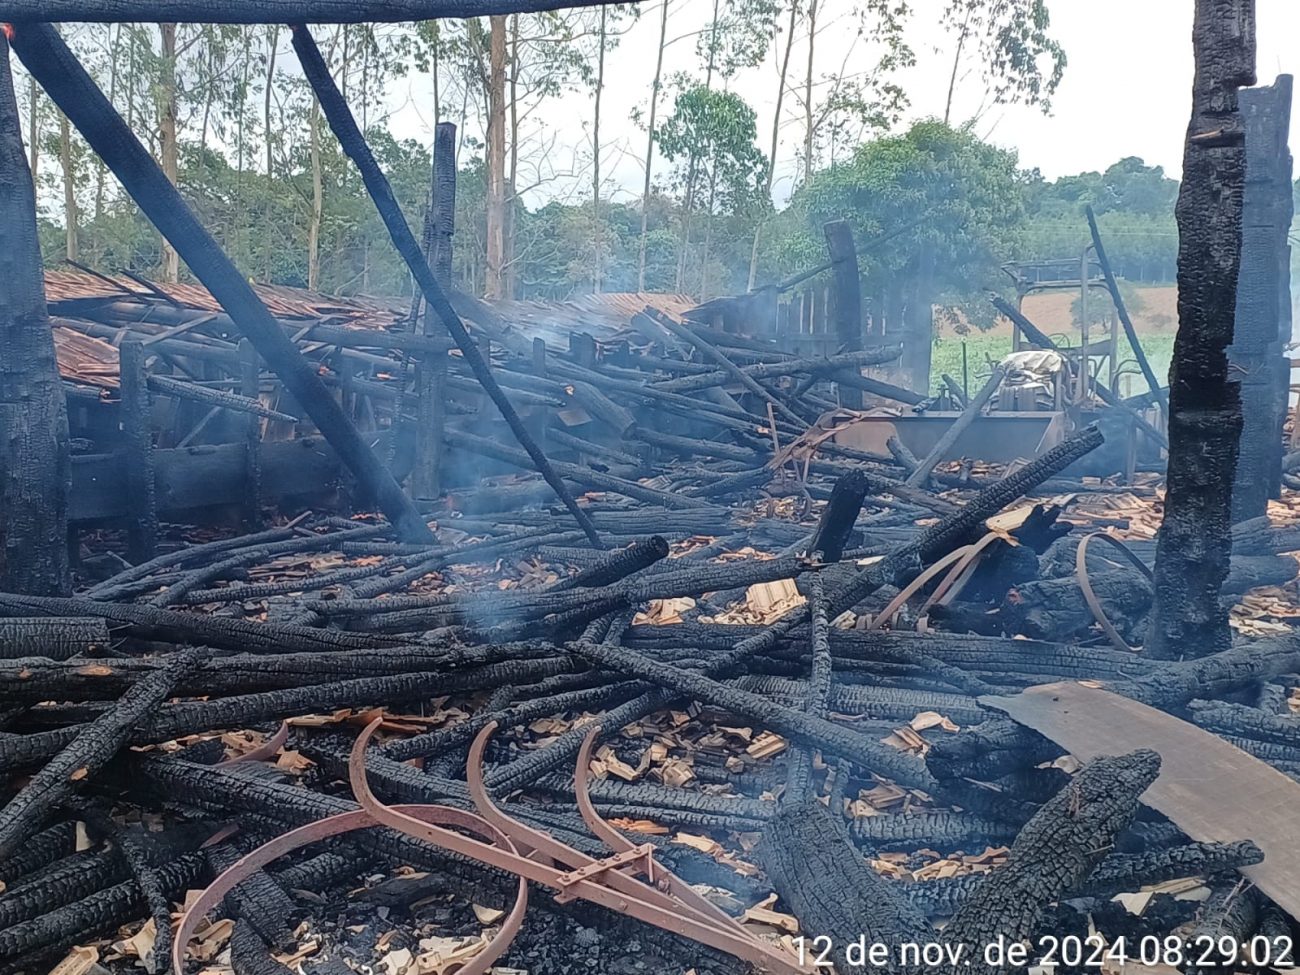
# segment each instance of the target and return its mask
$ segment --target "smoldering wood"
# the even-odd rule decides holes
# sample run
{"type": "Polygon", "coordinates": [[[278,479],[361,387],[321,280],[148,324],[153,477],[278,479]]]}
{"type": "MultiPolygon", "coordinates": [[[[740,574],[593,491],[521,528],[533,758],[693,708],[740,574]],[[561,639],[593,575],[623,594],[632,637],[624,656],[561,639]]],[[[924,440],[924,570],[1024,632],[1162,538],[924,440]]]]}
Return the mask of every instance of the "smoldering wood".
{"type": "Polygon", "coordinates": [[[23,62],[152,221],[231,316],[335,448],[345,465],[374,497],[382,510],[412,539],[429,539],[428,528],[388,471],[384,469],[347,416],[327,392],[318,375],[288,339],[241,274],[221,250],[52,27],[28,23],[14,30],[13,45],[23,62]]]}

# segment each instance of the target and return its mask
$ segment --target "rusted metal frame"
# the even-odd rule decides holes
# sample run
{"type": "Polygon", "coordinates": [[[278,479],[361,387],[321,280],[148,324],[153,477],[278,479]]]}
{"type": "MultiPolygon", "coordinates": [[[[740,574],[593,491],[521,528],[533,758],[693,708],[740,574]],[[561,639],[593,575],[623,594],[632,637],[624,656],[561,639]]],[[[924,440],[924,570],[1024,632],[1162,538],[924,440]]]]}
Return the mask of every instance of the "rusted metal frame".
{"type": "Polygon", "coordinates": [[[1077,545],[1075,563],[1075,575],[1086,604],[1095,620],[1113,645],[1119,650],[1134,653],[1141,649],[1130,646],[1110,622],[1091,585],[1086,561],[1088,546],[1095,539],[1106,542],[1116,549],[1147,578],[1148,582],[1154,582],[1153,572],[1141,559],[1119,540],[1103,531],[1097,531],[1084,536],[1077,545]]]}
{"type": "MultiPolygon", "coordinates": [[[[467,776],[471,797],[481,815],[523,846],[571,868],[562,874],[552,870],[525,876],[553,887],[560,886],[564,894],[590,901],[725,952],[779,975],[803,975],[810,970],[761,942],[732,919],[712,906],[701,910],[693,890],[684,899],[679,892],[690,887],[665,868],[652,862],[649,850],[636,858],[645,862],[652,887],[613,867],[626,865],[618,856],[598,861],[504,814],[492,801],[483,778],[483,753],[497,725],[494,721],[485,726],[472,744],[467,761],[467,776]],[[605,869],[599,873],[602,882],[573,878],[577,871],[605,864],[605,869]]],[[[588,812],[603,825],[592,830],[624,857],[637,849],[622,836],[611,842],[612,828],[599,819],[586,792],[581,758],[575,776],[575,791],[587,796],[588,812]]],[[[599,731],[597,727],[585,740],[588,758],[592,742],[599,731]]],[[[491,863],[504,869],[515,869],[498,862],[491,863]]],[[[593,821],[584,813],[584,818],[591,826],[593,821]]]]}

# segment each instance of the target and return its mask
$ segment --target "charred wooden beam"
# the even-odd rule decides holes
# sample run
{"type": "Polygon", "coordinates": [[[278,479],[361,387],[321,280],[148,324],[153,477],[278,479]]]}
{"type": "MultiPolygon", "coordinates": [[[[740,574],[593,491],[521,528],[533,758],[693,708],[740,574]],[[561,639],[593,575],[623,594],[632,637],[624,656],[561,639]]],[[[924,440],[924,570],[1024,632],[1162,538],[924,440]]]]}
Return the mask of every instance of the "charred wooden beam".
{"type": "Polygon", "coordinates": [[[1236,522],[1265,514],[1268,498],[1281,496],[1280,461],[1290,382],[1290,365],[1283,350],[1291,337],[1290,227],[1293,219],[1292,162],[1288,141],[1291,119],[1292,77],[1284,74],[1272,85],[1242,90],[1239,98],[1246,134],[1247,171],[1243,202],[1243,235],[1233,343],[1228,353],[1240,382],[1243,410],[1243,425],[1233,497],[1233,517],[1236,522]]]}
{"type": "Polygon", "coordinates": [[[0,587],[42,595],[60,595],[71,591],[67,541],[71,465],[67,412],[48,317],[36,220],[34,183],[25,155],[9,63],[9,43],[0,38],[0,378],[0,587]]]}
{"type": "Polygon", "coordinates": [[[184,22],[246,24],[403,22],[455,17],[476,17],[497,14],[532,13],[572,7],[595,6],[597,0],[364,0],[359,4],[330,0],[272,0],[268,3],[239,2],[219,8],[200,0],[58,0],[50,5],[34,0],[13,0],[5,4],[0,14],[6,21],[89,22],[184,22]]]}
{"type": "Polygon", "coordinates": [[[396,248],[418,284],[432,313],[436,314],[454,341],[482,387],[495,404],[534,466],[553,489],[596,549],[605,547],[590,520],[577,503],[498,385],[480,349],[449,302],[402,213],[388,180],[381,170],[306,25],[299,20],[292,24],[293,44],[304,72],[340,145],[356,166],[396,248]]]}
{"type": "Polygon", "coordinates": [[[131,688],[117,705],[85,728],[72,742],[38,772],[23,789],[0,812],[0,858],[6,857],[35,832],[54,806],[72,793],[77,783],[107,763],[128,740],[136,723],[166,698],[179,680],[200,664],[206,654],[202,650],[179,654],[167,667],[131,688]]]}
{"type": "Polygon", "coordinates": [[[1246,165],[1243,128],[1238,108],[1238,89],[1255,81],[1255,0],[1196,0],[1193,38],[1196,66],[1192,108],[1176,214],[1179,229],[1178,292],[1179,323],[1170,375],[1169,454],[1164,518],[1158,533],[1152,618],[1144,650],[1160,659],[1205,655],[1226,649],[1231,641],[1226,611],[1221,604],[1221,588],[1229,570],[1232,493],[1242,421],[1239,384],[1230,377],[1227,350],[1233,339],[1241,245],[1242,204],[1246,165]]]}
{"type": "Polygon", "coordinates": [[[62,660],[77,656],[92,657],[100,655],[109,650],[111,643],[108,628],[104,620],[91,617],[17,617],[13,618],[0,618],[0,659],[10,659],[33,656],[62,660]]]}
{"type": "Polygon", "coordinates": [[[427,525],[322,382],[316,368],[301,355],[245,279],[208,232],[57,33],[49,24],[26,23],[13,29],[12,45],[31,73],[82,134],[144,212],[182,256],[199,279],[235,321],[359,481],[402,534],[414,541],[431,538],[427,525]]]}
{"type": "Polygon", "coordinates": [[[999,366],[994,368],[992,375],[978,393],[969,402],[963,411],[944,433],[927,456],[919,461],[915,469],[909,474],[904,483],[908,487],[914,488],[923,486],[933,469],[958,440],[963,432],[978,418],[983,407],[987,404],[1001,384],[1005,376],[1005,369],[999,366]]]}
{"type": "MultiPolygon", "coordinates": [[[[863,335],[863,318],[861,300],[861,280],[856,248],[851,230],[847,221],[839,220],[826,223],[823,228],[833,272],[834,286],[833,307],[837,340],[841,351],[852,352],[862,349],[863,335]]],[[[840,402],[849,409],[861,409],[864,401],[859,388],[845,384],[840,392],[840,402]]]]}
{"type": "Polygon", "coordinates": [[[1025,825],[1013,845],[1008,862],[990,874],[943,930],[945,942],[964,945],[974,974],[1004,971],[1002,966],[991,964],[982,953],[986,946],[1002,938],[1008,943],[1025,942],[1037,934],[1042,911],[1085,881],[1113,845],[1116,836],[1128,826],[1138,810],[1140,794],[1157,778],[1160,757],[1153,751],[1139,751],[1126,756],[1098,760],[1087,766],[1025,825]]]}

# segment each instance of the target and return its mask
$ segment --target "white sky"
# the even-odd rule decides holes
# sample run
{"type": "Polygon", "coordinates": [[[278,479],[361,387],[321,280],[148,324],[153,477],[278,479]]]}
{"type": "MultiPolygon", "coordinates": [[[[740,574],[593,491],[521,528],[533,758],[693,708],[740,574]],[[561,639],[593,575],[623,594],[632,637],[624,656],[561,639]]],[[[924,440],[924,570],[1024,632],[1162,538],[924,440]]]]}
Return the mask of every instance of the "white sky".
{"type": "MultiPolygon", "coordinates": [[[[1053,34],[1065,47],[1069,63],[1050,116],[1025,106],[994,106],[980,117],[976,130],[983,136],[1018,151],[1023,166],[1039,168],[1047,178],[1101,168],[1132,154],[1178,175],[1189,110],[1192,73],[1191,32],[1193,0],[1048,0],[1053,34]]],[[[659,3],[646,0],[640,18],[607,59],[607,78],[602,115],[603,168],[608,174],[607,193],[623,200],[640,197],[646,136],[631,119],[634,110],[647,108],[659,30],[659,3]]],[[[529,201],[589,193],[591,92],[579,92],[547,103],[539,120],[553,146],[547,165],[562,174],[543,185],[529,201]]],[[[914,11],[908,36],[918,63],[900,77],[911,101],[906,120],[943,115],[951,61],[952,43],[938,22],[944,0],[911,0],[914,11]]],[[[1299,68],[1300,0],[1258,0],[1258,73],[1261,84],[1299,68]]],[[[767,63],[736,76],[728,83],[758,111],[759,145],[767,152],[775,103],[778,69],[771,55],[767,63]]],[[[428,78],[414,78],[394,86],[392,126],[399,135],[431,140],[428,78]]],[[[775,194],[778,202],[789,196],[802,129],[787,95],[775,194]]],[[[855,52],[866,53],[845,20],[818,35],[818,62],[822,70],[831,70],[855,52]]],[[[711,0],[671,0],[669,39],[702,29],[712,12],[711,0]]],[[[686,37],[667,48],[664,73],[699,70],[693,37],[686,37]]],[[[957,122],[977,112],[984,98],[981,80],[972,72],[960,88],[953,115],[957,122]]],[[[850,8],[851,0],[822,0],[825,23],[850,8]]],[[[792,81],[801,76],[806,41],[797,38],[791,69],[792,81]]],[[[1292,147],[1300,144],[1300,104],[1294,114],[1292,147]]]]}

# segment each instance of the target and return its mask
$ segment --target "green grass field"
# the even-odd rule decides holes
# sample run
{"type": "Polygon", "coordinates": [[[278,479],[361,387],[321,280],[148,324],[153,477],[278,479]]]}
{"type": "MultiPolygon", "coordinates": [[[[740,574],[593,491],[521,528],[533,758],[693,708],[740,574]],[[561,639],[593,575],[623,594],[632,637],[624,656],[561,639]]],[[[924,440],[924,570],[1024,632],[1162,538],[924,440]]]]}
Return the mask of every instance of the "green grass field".
{"type": "MultiPolygon", "coordinates": [[[[942,384],[942,374],[947,373],[961,383],[963,347],[965,345],[968,367],[968,388],[973,395],[991,372],[990,360],[995,363],[1011,352],[1011,338],[1005,335],[974,334],[967,336],[941,336],[934,344],[931,370],[933,391],[937,391],[942,384]]],[[[1139,336],[1156,377],[1162,381],[1166,379],[1172,356],[1173,334],[1147,335],[1139,336]]],[[[1124,396],[1141,394],[1147,387],[1131,351],[1121,336],[1120,359],[1121,366],[1120,389],[1124,396]]],[[[1108,379],[1108,364],[1102,363],[1103,379],[1108,379]]]]}

